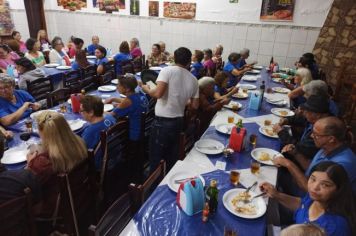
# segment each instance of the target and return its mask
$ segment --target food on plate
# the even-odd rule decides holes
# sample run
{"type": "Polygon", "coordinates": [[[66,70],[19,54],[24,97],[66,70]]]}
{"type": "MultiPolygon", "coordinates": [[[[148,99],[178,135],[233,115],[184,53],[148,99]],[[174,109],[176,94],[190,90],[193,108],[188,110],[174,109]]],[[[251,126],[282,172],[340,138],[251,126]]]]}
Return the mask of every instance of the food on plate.
{"type": "Polygon", "coordinates": [[[280,111],[278,111],[281,116],[287,116],[288,115],[288,111],[282,110],[280,111]]]}
{"type": "Polygon", "coordinates": [[[267,135],[272,136],[273,136],[277,135],[276,131],[275,133],[273,129],[268,128],[264,128],[264,131],[267,135]]]}
{"type": "Polygon", "coordinates": [[[249,204],[248,205],[242,206],[238,206],[235,208],[236,212],[247,215],[255,215],[257,214],[256,207],[256,206],[249,204]]]}
{"type": "Polygon", "coordinates": [[[257,210],[255,205],[251,203],[245,204],[244,201],[249,200],[251,199],[251,195],[247,192],[244,191],[237,194],[231,201],[231,202],[234,207],[236,212],[243,214],[249,215],[253,215],[257,214],[257,210]]]}
{"type": "Polygon", "coordinates": [[[234,94],[233,97],[238,98],[244,98],[248,97],[248,94],[246,93],[239,93],[241,92],[234,94]]]}
{"type": "Polygon", "coordinates": [[[262,161],[269,161],[271,159],[269,154],[265,152],[261,152],[259,155],[259,160],[262,161]]]}
{"type": "Polygon", "coordinates": [[[245,192],[241,192],[236,195],[231,201],[234,206],[240,201],[250,200],[249,199],[251,198],[251,194],[250,196],[249,192],[243,191],[245,192]]]}
{"type": "Polygon", "coordinates": [[[264,120],[264,125],[266,126],[270,126],[272,122],[271,120],[264,120]]]}

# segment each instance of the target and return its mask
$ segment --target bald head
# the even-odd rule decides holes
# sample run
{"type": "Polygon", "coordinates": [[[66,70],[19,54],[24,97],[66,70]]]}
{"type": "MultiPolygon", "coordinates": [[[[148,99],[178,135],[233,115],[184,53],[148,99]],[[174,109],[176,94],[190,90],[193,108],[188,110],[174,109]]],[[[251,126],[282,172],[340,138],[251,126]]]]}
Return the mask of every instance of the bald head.
{"type": "Polygon", "coordinates": [[[321,118],[314,124],[320,127],[323,131],[324,134],[330,135],[335,137],[339,142],[343,142],[345,139],[347,130],[345,125],[343,121],[336,117],[330,116],[329,117],[321,118]]]}

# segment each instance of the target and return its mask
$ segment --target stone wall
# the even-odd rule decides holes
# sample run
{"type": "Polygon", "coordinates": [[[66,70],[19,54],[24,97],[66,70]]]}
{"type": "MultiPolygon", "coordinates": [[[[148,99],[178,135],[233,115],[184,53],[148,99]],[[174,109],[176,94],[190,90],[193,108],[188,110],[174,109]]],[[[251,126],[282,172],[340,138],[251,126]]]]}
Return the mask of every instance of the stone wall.
{"type": "MultiPolygon", "coordinates": [[[[337,82],[337,74],[343,66],[342,63],[347,63],[344,70],[344,73],[349,80],[354,79],[356,83],[356,0],[335,0],[325,22],[321,30],[313,51],[320,66],[322,70],[326,73],[328,81],[334,89],[337,82]]],[[[341,91],[341,93],[345,93],[348,91],[341,91]]]]}

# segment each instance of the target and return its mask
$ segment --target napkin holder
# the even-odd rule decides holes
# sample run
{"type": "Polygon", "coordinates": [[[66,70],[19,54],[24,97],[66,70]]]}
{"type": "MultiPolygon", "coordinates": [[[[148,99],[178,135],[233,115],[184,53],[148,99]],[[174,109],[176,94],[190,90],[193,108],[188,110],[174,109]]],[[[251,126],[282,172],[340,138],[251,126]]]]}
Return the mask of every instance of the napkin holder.
{"type": "Polygon", "coordinates": [[[197,177],[193,179],[190,179],[180,184],[176,198],[177,204],[188,216],[191,216],[198,213],[202,211],[204,207],[204,189],[203,184],[200,178],[198,177],[197,177]]]}
{"type": "Polygon", "coordinates": [[[79,113],[80,111],[80,102],[81,94],[71,94],[70,98],[71,100],[72,112],[75,113],[79,113]]]}
{"type": "Polygon", "coordinates": [[[229,147],[235,151],[236,152],[242,152],[242,151],[244,147],[245,138],[247,134],[247,132],[245,128],[241,128],[233,127],[230,136],[229,143],[229,147]]]}
{"type": "Polygon", "coordinates": [[[249,109],[258,111],[260,109],[260,105],[262,102],[263,97],[261,93],[258,91],[254,92],[251,92],[250,94],[250,98],[248,107],[249,109]]]}

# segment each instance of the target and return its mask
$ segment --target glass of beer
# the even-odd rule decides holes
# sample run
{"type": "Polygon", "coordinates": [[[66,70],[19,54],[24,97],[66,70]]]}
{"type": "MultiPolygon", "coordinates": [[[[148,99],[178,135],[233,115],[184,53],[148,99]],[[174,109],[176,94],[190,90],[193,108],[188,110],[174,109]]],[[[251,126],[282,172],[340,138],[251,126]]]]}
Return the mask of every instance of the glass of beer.
{"type": "Polygon", "coordinates": [[[239,183],[240,173],[236,170],[231,170],[230,173],[230,180],[231,184],[235,186],[236,187],[239,183]]]}
{"type": "Polygon", "coordinates": [[[249,139],[250,143],[253,147],[254,149],[256,147],[257,141],[257,135],[255,134],[251,134],[249,139]]]}
{"type": "Polygon", "coordinates": [[[63,104],[60,104],[60,112],[62,113],[66,113],[67,112],[67,108],[65,103],[61,103],[63,104]]]}
{"type": "Polygon", "coordinates": [[[234,227],[228,226],[224,226],[224,236],[238,236],[236,229],[232,228],[234,227]]]}
{"type": "Polygon", "coordinates": [[[31,118],[29,118],[25,120],[26,130],[29,134],[30,133],[32,132],[32,124],[33,122],[31,118]]]}
{"type": "Polygon", "coordinates": [[[234,123],[234,116],[233,115],[229,115],[228,118],[228,123],[234,123]]]}
{"type": "Polygon", "coordinates": [[[244,88],[242,90],[244,94],[247,94],[248,93],[248,89],[244,88]]]}
{"type": "Polygon", "coordinates": [[[251,162],[250,169],[252,174],[258,174],[260,170],[260,163],[255,160],[251,160],[251,162]]]}

